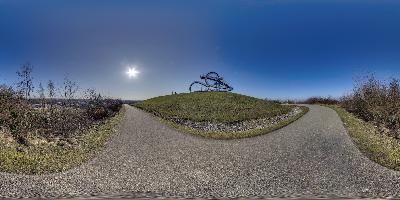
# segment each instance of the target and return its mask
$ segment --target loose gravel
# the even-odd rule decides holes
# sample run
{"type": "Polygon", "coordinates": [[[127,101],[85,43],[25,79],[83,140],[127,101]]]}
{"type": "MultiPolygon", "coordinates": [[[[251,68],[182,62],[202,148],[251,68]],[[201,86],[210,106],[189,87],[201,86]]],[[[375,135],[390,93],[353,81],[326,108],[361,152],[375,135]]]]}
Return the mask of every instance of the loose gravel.
{"type": "Polygon", "coordinates": [[[358,151],[347,134],[337,114],[331,109],[318,106],[310,106],[310,111],[300,119],[283,128],[265,135],[237,140],[214,140],[180,133],[162,124],[150,115],[131,107],[128,111],[120,130],[109,143],[106,149],[94,159],[79,167],[62,173],[37,176],[20,175],[0,173],[0,195],[12,197],[87,197],[92,195],[109,196],[118,196],[122,194],[133,197],[139,194],[161,196],[200,197],[255,197],[259,196],[278,197],[320,196],[325,197],[337,196],[344,197],[386,197],[399,196],[400,186],[400,172],[390,170],[370,161],[358,151]]]}
{"type": "Polygon", "coordinates": [[[169,119],[178,124],[202,131],[219,132],[239,132],[251,130],[256,129],[264,129],[272,126],[280,122],[296,116],[301,113],[301,109],[299,107],[295,107],[288,113],[277,116],[269,118],[258,119],[238,122],[230,123],[219,123],[204,121],[206,122],[199,122],[188,120],[181,119],[177,118],[169,119]]]}

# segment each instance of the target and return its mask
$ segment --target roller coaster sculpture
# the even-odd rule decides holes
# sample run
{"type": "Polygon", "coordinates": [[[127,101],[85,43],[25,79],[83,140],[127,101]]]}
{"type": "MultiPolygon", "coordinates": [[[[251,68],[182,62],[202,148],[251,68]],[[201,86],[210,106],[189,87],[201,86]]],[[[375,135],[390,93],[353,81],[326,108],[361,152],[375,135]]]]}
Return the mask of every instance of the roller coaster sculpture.
{"type": "Polygon", "coordinates": [[[223,80],[224,79],[217,74],[219,73],[214,72],[210,72],[208,73],[199,77],[205,82],[197,81],[192,82],[189,88],[189,91],[192,92],[192,87],[193,85],[197,85],[204,86],[205,88],[205,90],[202,89],[194,92],[210,91],[215,91],[228,92],[233,90],[233,87],[232,87],[227,83],[223,80]]]}

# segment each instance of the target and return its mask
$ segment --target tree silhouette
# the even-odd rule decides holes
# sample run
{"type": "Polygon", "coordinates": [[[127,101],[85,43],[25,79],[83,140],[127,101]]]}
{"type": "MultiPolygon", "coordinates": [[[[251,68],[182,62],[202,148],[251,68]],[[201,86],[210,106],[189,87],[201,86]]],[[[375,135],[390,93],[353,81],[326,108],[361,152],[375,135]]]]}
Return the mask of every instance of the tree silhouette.
{"type": "Polygon", "coordinates": [[[43,108],[45,105],[45,93],[44,93],[45,91],[41,82],[40,81],[38,88],[37,93],[38,91],[39,97],[43,108]]]}
{"type": "Polygon", "coordinates": [[[33,67],[30,63],[26,63],[22,65],[19,71],[17,71],[17,75],[19,76],[20,80],[17,84],[17,88],[18,88],[20,93],[28,100],[34,88],[33,82],[33,78],[31,75],[33,68],[33,67]]]}

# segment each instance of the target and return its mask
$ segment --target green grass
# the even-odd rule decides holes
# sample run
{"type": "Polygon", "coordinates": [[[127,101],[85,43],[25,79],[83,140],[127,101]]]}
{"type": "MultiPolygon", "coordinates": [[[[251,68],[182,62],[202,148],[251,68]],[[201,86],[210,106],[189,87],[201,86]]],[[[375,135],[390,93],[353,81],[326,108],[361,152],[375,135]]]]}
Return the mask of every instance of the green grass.
{"type": "Polygon", "coordinates": [[[117,115],[101,124],[93,127],[85,136],[79,139],[79,146],[68,148],[64,148],[56,146],[45,145],[27,149],[24,151],[17,151],[15,146],[7,146],[3,144],[0,144],[0,171],[4,172],[24,174],[44,174],[64,171],[81,164],[89,160],[105,145],[117,128],[125,115],[126,108],[124,106],[117,115]]]}
{"type": "Polygon", "coordinates": [[[332,106],[328,106],[336,111],[342,120],[349,134],[354,142],[363,153],[372,160],[386,167],[396,170],[400,170],[400,142],[395,139],[380,133],[377,130],[373,125],[355,117],[354,115],[346,111],[345,109],[338,106],[332,106]]]}
{"type": "Polygon", "coordinates": [[[228,123],[243,121],[253,119],[268,118],[287,113],[292,109],[292,106],[285,106],[275,103],[243,95],[233,93],[221,92],[197,92],[193,93],[186,93],[174,95],[162,96],[143,101],[135,105],[135,106],[162,118],[164,119],[177,118],[194,121],[204,121],[228,123]]]}
{"type": "Polygon", "coordinates": [[[134,105],[161,118],[160,120],[170,126],[183,132],[214,139],[235,139],[258,136],[286,126],[299,118],[309,111],[307,107],[301,107],[302,112],[299,114],[265,129],[256,129],[238,132],[218,132],[204,131],[181,125],[170,121],[171,118],[177,118],[194,121],[202,121],[226,123],[231,123],[255,119],[268,118],[288,113],[295,106],[291,105],[282,105],[269,101],[263,100],[248,96],[233,93],[221,92],[198,92],[194,93],[188,93],[164,96],[153,98],[134,105]]]}
{"type": "Polygon", "coordinates": [[[171,127],[175,128],[182,132],[213,139],[238,139],[258,136],[261,135],[266,134],[273,131],[284,127],[290,124],[300,118],[310,110],[306,107],[300,107],[301,111],[302,112],[297,115],[292,117],[285,120],[283,120],[276,124],[267,128],[261,129],[254,129],[246,131],[236,132],[219,132],[203,131],[178,124],[167,120],[161,119],[160,120],[165,123],[171,127]]]}

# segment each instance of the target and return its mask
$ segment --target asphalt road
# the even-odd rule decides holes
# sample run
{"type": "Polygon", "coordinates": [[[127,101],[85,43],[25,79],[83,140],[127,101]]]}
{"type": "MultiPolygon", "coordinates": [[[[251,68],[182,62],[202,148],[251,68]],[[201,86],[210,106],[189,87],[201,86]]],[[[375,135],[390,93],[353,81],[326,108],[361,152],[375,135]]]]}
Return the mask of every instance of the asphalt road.
{"type": "Polygon", "coordinates": [[[162,124],[151,116],[135,108],[130,107],[118,133],[112,139],[102,153],[86,164],[63,173],[38,176],[31,176],[0,173],[0,196],[15,197],[65,197],[98,195],[107,197],[136,196],[150,196],[215,197],[276,196],[280,197],[313,196],[327,197],[331,196],[364,197],[378,196],[383,197],[400,195],[400,173],[383,167],[371,161],[360,153],[347,134],[337,114],[331,109],[319,106],[309,106],[311,111],[297,121],[277,131],[257,137],[237,140],[212,140],[181,133],[162,124]]]}

